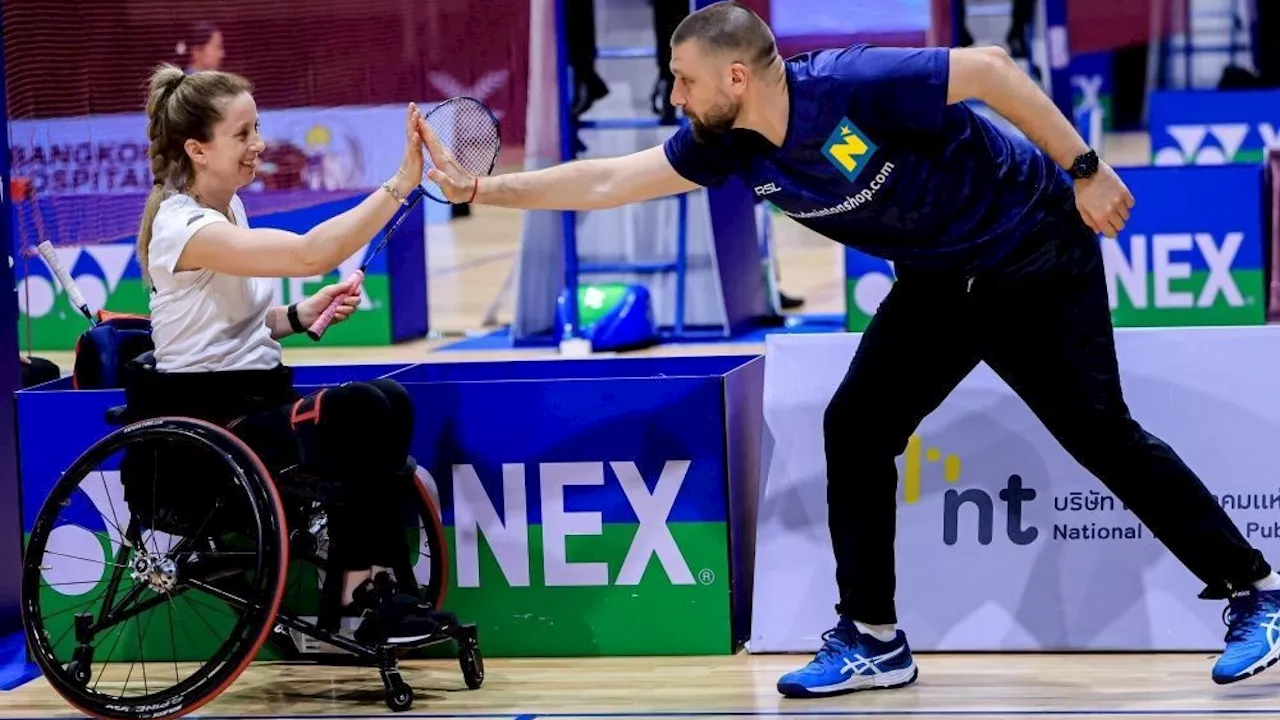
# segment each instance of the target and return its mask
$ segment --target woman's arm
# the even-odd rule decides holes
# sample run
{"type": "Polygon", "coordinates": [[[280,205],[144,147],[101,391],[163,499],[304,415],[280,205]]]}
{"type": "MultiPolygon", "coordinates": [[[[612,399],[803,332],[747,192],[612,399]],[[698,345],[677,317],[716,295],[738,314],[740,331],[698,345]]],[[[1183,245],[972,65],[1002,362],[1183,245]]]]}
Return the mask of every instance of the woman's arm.
{"type": "Polygon", "coordinates": [[[421,132],[426,126],[416,105],[411,103],[407,109],[405,154],[400,168],[394,177],[355,207],[321,223],[304,234],[269,228],[248,229],[231,222],[212,223],[196,231],[184,245],[174,270],[206,269],[231,275],[250,277],[295,277],[325,274],[335,268],[373,238],[380,229],[390,220],[423,176],[425,154],[421,132]]]}
{"type": "Polygon", "coordinates": [[[304,234],[271,228],[245,228],[229,222],[212,223],[194,233],[180,256],[175,270],[206,269],[231,275],[250,277],[295,277],[326,274],[366,244],[392,219],[402,202],[386,188],[396,191],[398,198],[406,198],[417,182],[398,173],[391,181],[368,196],[356,207],[322,222],[304,234]]]}
{"type": "Polygon", "coordinates": [[[287,318],[287,306],[274,306],[268,310],[265,323],[270,330],[272,339],[279,340],[295,333],[290,325],[287,318]]]}

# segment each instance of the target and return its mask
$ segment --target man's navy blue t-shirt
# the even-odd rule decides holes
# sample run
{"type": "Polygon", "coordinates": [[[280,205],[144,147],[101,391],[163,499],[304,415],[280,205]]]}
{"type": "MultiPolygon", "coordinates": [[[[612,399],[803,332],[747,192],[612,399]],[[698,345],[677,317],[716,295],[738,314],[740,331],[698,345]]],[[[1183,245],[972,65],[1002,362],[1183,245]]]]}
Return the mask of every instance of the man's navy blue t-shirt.
{"type": "Polygon", "coordinates": [[[735,130],[699,143],[688,127],[680,129],[664,144],[667,157],[680,175],[702,186],[717,186],[732,175],[741,178],[756,194],[805,226],[840,243],[889,260],[916,266],[978,271],[1006,253],[1047,213],[1061,208],[1072,195],[1068,175],[1026,138],[1008,133],[964,104],[947,104],[949,61],[947,48],[904,49],[860,46],[802,54],[785,62],[791,107],[785,139],[779,148],[754,131],[735,130]]]}

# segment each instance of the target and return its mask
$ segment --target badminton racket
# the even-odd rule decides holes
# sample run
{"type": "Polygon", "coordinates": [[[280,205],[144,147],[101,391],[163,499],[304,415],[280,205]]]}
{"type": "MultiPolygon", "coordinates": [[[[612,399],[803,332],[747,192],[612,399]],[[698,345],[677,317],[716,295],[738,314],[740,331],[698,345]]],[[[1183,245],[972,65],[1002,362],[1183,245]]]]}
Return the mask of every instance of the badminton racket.
{"type": "MultiPolygon", "coordinates": [[[[476,177],[489,175],[495,166],[501,145],[499,125],[495,115],[479,100],[464,96],[449,99],[436,106],[424,118],[446,152],[466,172],[476,177]]],[[[431,156],[424,150],[424,167],[422,179],[407,198],[401,214],[383,235],[382,239],[361,265],[348,279],[352,285],[347,292],[334,298],[321,314],[307,330],[307,335],[314,341],[319,341],[346,297],[360,292],[360,285],[370,264],[424,196],[442,204],[450,204],[438,184],[427,175],[434,166],[431,156]]]]}
{"type": "Polygon", "coordinates": [[[73,305],[94,325],[98,324],[78,287],[58,258],[50,241],[46,240],[37,244],[37,249],[63,288],[67,293],[73,305]]]}

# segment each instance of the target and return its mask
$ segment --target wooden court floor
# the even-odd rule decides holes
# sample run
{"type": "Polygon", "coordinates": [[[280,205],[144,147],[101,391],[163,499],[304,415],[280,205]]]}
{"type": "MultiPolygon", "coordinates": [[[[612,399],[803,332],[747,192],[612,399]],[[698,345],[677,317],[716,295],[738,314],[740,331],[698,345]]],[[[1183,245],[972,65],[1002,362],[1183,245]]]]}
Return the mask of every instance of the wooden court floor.
{"type": "MultiPolygon", "coordinates": [[[[1235,686],[1217,687],[1207,677],[1213,660],[1207,655],[918,655],[922,675],[915,686],[891,691],[874,691],[817,700],[788,700],[775,693],[776,678],[806,659],[798,656],[743,656],[692,658],[487,659],[485,684],[478,690],[466,690],[455,661],[415,661],[402,665],[405,680],[415,689],[415,703],[408,712],[393,714],[386,708],[377,672],[369,668],[266,664],[251,666],[229,689],[195,714],[205,718],[380,717],[484,718],[488,720],[581,719],[639,720],[663,718],[909,718],[913,720],[1029,718],[1280,718],[1280,674],[1275,669],[1235,686]]],[[[13,691],[0,694],[0,717],[74,717],[73,711],[39,678],[13,691]]]]}

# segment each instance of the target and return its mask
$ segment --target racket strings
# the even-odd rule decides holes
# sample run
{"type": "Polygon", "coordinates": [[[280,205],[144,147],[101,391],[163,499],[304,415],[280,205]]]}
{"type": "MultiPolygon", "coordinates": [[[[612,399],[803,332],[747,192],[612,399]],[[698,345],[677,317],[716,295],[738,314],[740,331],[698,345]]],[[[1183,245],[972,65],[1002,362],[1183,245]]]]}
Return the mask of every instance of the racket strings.
{"type": "MultiPolygon", "coordinates": [[[[426,120],[436,135],[458,165],[465,171],[473,175],[488,175],[493,170],[501,143],[498,121],[493,114],[485,105],[471,98],[462,97],[450,99],[431,111],[426,120]]],[[[434,167],[428,156],[428,167],[434,167]]]]}

